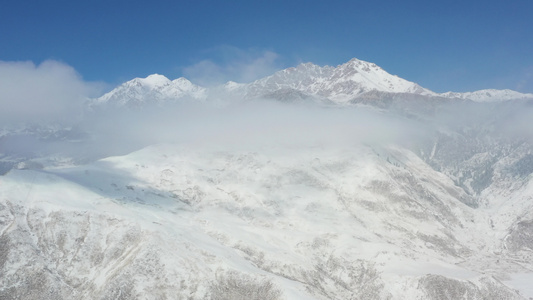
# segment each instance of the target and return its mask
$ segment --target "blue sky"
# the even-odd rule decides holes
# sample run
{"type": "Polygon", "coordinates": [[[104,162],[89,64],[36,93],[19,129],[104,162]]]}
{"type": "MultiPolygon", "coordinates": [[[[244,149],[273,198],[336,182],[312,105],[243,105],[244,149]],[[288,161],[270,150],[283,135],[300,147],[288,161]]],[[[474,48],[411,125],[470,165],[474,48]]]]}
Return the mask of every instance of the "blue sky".
{"type": "Polygon", "coordinates": [[[118,0],[98,1],[8,1],[4,2],[0,11],[0,61],[31,61],[38,65],[46,60],[55,60],[72,67],[87,81],[101,81],[114,85],[133,78],[159,73],[173,79],[183,75],[198,82],[218,82],[226,80],[247,81],[302,62],[336,66],[354,57],[375,63],[387,71],[437,92],[454,91],[464,92],[487,88],[510,89],[533,93],[533,0],[487,1],[260,1],[122,1],[118,0]]]}

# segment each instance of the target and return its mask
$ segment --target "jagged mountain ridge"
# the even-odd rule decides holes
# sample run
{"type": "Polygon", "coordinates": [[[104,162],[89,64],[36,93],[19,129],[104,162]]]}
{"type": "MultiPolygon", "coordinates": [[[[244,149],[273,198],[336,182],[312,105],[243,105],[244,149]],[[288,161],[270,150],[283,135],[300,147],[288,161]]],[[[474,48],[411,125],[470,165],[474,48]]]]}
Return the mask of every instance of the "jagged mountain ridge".
{"type": "Polygon", "coordinates": [[[206,100],[210,94],[218,95],[222,92],[225,97],[241,99],[270,98],[279,100],[294,99],[310,99],[337,104],[344,104],[351,103],[361,98],[368,98],[369,94],[375,95],[381,93],[381,99],[391,94],[409,94],[446,99],[461,99],[479,102],[486,102],[519,99],[533,99],[533,94],[525,94],[510,90],[485,90],[463,93],[449,92],[438,94],[415,83],[390,74],[375,64],[354,58],[347,62],[336,67],[328,66],[321,67],[311,63],[305,63],[279,71],[274,74],[250,83],[241,83],[229,82],[221,86],[210,88],[202,87],[194,84],[182,77],[172,81],[162,75],[156,74],[151,75],[146,78],[136,78],[121,85],[104,95],[92,101],[93,105],[111,104],[117,106],[136,106],[145,103],[160,103],[185,99],[206,100]]]}
{"type": "Polygon", "coordinates": [[[322,67],[309,63],[301,64],[299,66],[279,71],[272,75],[255,81],[241,87],[244,91],[245,96],[249,98],[254,98],[264,96],[265,92],[269,92],[281,90],[296,90],[311,95],[326,98],[336,103],[344,103],[360,95],[370,91],[378,91],[394,93],[410,93],[426,95],[434,95],[434,93],[416,84],[390,74],[375,64],[355,59],[353,59],[346,63],[335,67],[326,66],[322,67]]]}

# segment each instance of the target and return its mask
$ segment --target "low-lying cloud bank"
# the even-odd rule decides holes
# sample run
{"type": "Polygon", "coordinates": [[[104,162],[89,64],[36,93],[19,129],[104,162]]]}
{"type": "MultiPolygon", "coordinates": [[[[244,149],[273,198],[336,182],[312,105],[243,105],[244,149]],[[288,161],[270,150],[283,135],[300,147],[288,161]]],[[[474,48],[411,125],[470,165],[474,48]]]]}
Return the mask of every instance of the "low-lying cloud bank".
{"type": "Polygon", "coordinates": [[[14,62],[0,61],[0,126],[15,122],[19,123],[28,122],[42,122],[74,120],[80,116],[83,103],[88,97],[95,96],[100,90],[100,84],[85,82],[72,67],[58,61],[48,60],[38,65],[28,61],[22,62],[14,62]]]}
{"type": "Polygon", "coordinates": [[[267,147],[283,148],[322,147],[348,147],[355,144],[388,144],[417,139],[426,133],[426,129],[417,121],[390,114],[381,113],[369,108],[342,108],[322,107],[315,104],[290,104],[267,100],[257,100],[218,107],[202,104],[183,103],[165,107],[146,107],[140,110],[117,110],[101,111],[85,114],[83,119],[75,125],[67,137],[53,138],[41,141],[38,136],[13,137],[0,139],[3,144],[0,150],[15,153],[29,152],[47,155],[58,154],[84,161],[115,155],[123,155],[150,145],[164,143],[176,143],[194,147],[211,147],[222,150],[248,150],[257,151],[267,147]]]}
{"type": "Polygon", "coordinates": [[[469,103],[447,103],[437,108],[433,114],[419,118],[401,114],[397,111],[384,111],[368,106],[340,107],[324,107],[315,103],[299,104],[284,103],[271,100],[255,100],[230,104],[223,107],[216,107],[205,104],[182,103],[162,108],[147,108],[136,111],[126,110],[102,112],[92,115],[88,115],[80,127],[90,133],[94,145],[98,145],[99,149],[108,148],[110,152],[123,154],[155,143],[180,143],[198,146],[208,145],[226,149],[243,149],[275,146],[286,147],[342,147],[358,144],[388,145],[392,144],[408,146],[430,142],[436,137],[438,132],[454,135],[458,134],[468,136],[471,131],[489,138],[533,141],[533,105],[522,102],[511,102],[491,104],[469,103]]]}
{"type": "Polygon", "coordinates": [[[420,141],[428,142],[435,136],[437,131],[459,133],[465,130],[482,128],[487,135],[533,141],[533,105],[527,102],[477,103],[442,102],[431,113],[419,118],[395,110],[383,110],[371,106],[327,107],[314,103],[283,103],[272,100],[234,101],[228,98],[223,107],[206,103],[176,103],[162,107],[145,107],[139,110],[113,109],[91,112],[82,110],[84,101],[98,89],[98,85],[83,81],[72,67],[56,61],[46,61],[39,65],[28,62],[0,62],[0,125],[29,122],[35,123],[50,122],[67,125],[76,129],[56,138],[43,139],[39,136],[0,137],[0,153],[37,153],[42,156],[57,153],[74,157],[98,158],[129,153],[149,145],[160,143],[182,143],[195,146],[207,145],[227,149],[245,149],[269,146],[292,147],[338,147],[349,146],[355,143],[376,144],[414,144],[420,141]]]}
{"type": "Polygon", "coordinates": [[[410,138],[421,133],[421,128],[416,121],[386,115],[369,109],[353,108],[326,108],[315,105],[289,104],[263,100],[231,105],[221,108],[217,108],[198,105],[184,104],[165,109],[155,108],[138,111],[123,111],[98,114],[88,118],[82,127],[95,134],[104,144],[135,145],[145,145],[157,143],[176,142],[201,145],[208,144],[228,148],[255,146],[280,145],[294,146],[299,145],[307,146],[316,145],[346,145],[356,142],[374,143],[391,142],[410,138]]]}

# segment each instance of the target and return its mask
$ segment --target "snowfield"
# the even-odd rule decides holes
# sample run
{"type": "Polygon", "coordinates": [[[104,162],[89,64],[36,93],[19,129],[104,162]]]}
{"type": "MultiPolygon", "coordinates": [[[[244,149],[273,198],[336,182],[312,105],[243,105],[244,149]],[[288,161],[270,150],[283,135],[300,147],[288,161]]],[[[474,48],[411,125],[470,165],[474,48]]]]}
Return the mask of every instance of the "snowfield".
{"type": "MultiPolygon", "coordinates": [[[[379,148],[367,145],[355,145],[341,149],[324,146],[284,149],[274,146],[236,151],[205,145],[201,148],[181,145],[160,144],[123,156],[106,158],[87,165],[36,170],[14,170],[1,178],[0,195],[2,202],[2,246],[1,265],[5,271],[1,279],[3,297],[16,295],[30,300],[45,292],[50,298],[111,299],[180,299],[213,297],[210,293],[221,276],[247,276],[244,280],[255,280],[256,285],[270,281],[284,299],[441,299],[443,294],[471,299],[521,299],[531,295],[526,278],[533,279],[529,257],[511,251],[505,246],[506,232],[492,229],[492,218],[502,225],[511,223],[505,209],[471,208],[460,199],[468,196],[448,178],[433,170],[408,150],[395,147],[379,148]]],[[[521,204],[531,211],[531,202],[521,204]]]]}

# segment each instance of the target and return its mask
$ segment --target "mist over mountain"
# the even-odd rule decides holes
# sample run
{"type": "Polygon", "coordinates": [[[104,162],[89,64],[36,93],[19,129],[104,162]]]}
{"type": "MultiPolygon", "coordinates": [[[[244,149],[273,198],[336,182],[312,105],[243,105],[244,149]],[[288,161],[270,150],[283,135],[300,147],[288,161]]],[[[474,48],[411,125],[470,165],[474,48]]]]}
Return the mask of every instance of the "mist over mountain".
{"type": "Polygon", "coordinates": [[[391,74],[374,64],[355,59],[336,67],[302,64],[249,83],[229,82],[219,86],[199,87],[185,78],[172,80],[157,74],[128,81],[100,97],[78,100],[81,107],[58,113],[72,118],[50,116],[5,124],[0,136],[0,299],[498,299],[527,299],[533,297],[533,201],[533,95],[506,90],[487,90],[464,93],[436,93],[391,74]]]}

